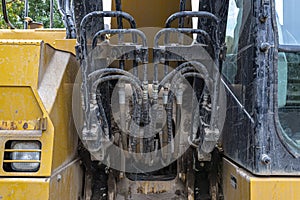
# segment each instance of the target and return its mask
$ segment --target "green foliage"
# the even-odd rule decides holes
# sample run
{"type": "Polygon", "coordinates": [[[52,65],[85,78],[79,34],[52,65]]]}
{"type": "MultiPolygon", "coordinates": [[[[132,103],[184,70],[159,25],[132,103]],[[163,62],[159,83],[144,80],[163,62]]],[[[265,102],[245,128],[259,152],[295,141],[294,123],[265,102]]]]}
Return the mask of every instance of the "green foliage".
{"type": "MultiPolygon", "coordinates": [[[[29,0],[29,11],[28,16],[32,18],[34,22],[35,21],[38,22],[42,22],[44,26],[44,28],[49,28],[50,26],[50,0],[29,0]]],[[[7,10],[9,18],[9,19],[13,25],[17,28],[23,28],[24,20],[24,10],[25,6],[24,4],[24,0],[15,0],[10,3],[7,3],[7,10]]],[[[55,0],[54,2],[54,10],[53,23],[53,27],[58,28],[62,28],[64,27],[63,23],[62,18],[57,8],[57,4],[55,0]]],[[[3,14],[1,11],[0,16],[0,28],[8,28],[3,18],[3,14]]],[[[0,1],[1,9],[2,7],[1,3],[0,1]]]]}
{"type": "MultiPolygon", "coordinates": [[[[24,9],[24,1],[18,0],[16,0],[10,3],[7,3],[7,11],[9,19],[13,25],[17,28],[21,28],[23,27],[24,9]]],[[[0,17],[0,28],[8,28],[4,20],[3,14],[1,10],[0,17]]],[[[2,2],[0,2],[0,5],[2,10],[2,2]]]]}
{"type": "MultiPolygon", "coordinates": [[[[31,17],[34,21],[41,22],[43,23],[45,28],[49,28],[50,26],[50,0],[29,0],[29,17],[31,17]]],[[[54,12],[53,23],[53,27],[58,28],[62,28],[64,27],[62,19],[58,10],[56,1],[54,1],[54,12]]]]}

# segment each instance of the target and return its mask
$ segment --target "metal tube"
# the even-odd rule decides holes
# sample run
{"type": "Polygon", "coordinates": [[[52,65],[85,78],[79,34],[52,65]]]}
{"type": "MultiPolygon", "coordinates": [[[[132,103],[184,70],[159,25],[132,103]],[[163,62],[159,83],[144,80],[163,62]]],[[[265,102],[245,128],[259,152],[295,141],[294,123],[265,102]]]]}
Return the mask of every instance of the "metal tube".
{"type": "MultiPolygon", "coordinates": [[[[122,11],[122,9],[121,0],[115,0],[116,6],[116,11],[122,11]]],[[[117,17],[117,23],[118,29],[123,29],[123,26],[122,17],[117,17]]],[[[122,34],[118,34],[118,41],[119,45],[121,43],[123,43],[124,39],[122,34]]],[[[123,59],[119,61],[120,69],[124,69],[125,65],[125,61],[123,59]]]]}
{"type": "Polygon", "coordinates": [[[54,27],[53,26],[53,21],[54,7],[53,9],[54,5],[54,0],[50,0],[50,28],[54,27]]]}
{"type": "Polygon", "coordinates": [[[92,42],[92,48],[95,48],[97,44],[98,41],[97,40],[98,37],[103,38],[102,36],[106,34],[123,34],[134,33],[138,35],[142,38],[142,45],[143,47],[147,47],[147,39],[144,33],[141,31],[137,29],[107,29],[105,30],[101,30],[96,33],[93,37],[92,42]]]}
{"type": "Polygon", "coordinates": [[[201,35],[205,38],[207,43],[211,44],[212,42],[210,35],[205,31],[200,29],[184,28],[167,28],[160,30],[155,36],[154,43],[154,47],[157,48],[159,47],[159,43],[158,45],[159,40],[162,35],[167,33],[169,32],[186,33],[195,33],[201,35]]]}
{"type": "MultiPolygon", "coordinates": [[[[185,9],[186,4],[186,0],[180,0],[180,12],[183,12],[185,9]]],[[[183,28],[184,26],[184,19],[182,16],[179,20],[179,28],[183,28]]]]}
{"type": "MultiPolygon", "coordinates": [[[[28,0],[25,0],[25,6],[24,4],[25,8],[24,17],[28,17],[28,11],[29,9],[28,4],[28,0]]],[[[28,22],[26,21],[24,21],[24,29],[28,29],[28,22]]]]}
{"type": "MultiPolygon", "coordinates": [[[[117,19],[118,30],[119,29],[123,29],[123,26],[122,17],[118,16],[117,19]]],[[[122,9],[121,0],[115,0],[116,6],[116,11],[122,11],[122,9]]]]}
{"type": "Polygon", "coordinates": [[[67,14],[71,14],[70,7],[70,0],[66,0],[65,6],[65,10],[67,14]]]}
{"type": "Polygon", "coordinates": [[[101,17],[99,18],[108,17],[121,17],[125,19],[130,23],[131,27],[131,28],[135,29],[136,28],[136,24],[133,17],[130,15],[126,13],[118,11],[95,11],[86,15],[82,20],[80,24],[80,34],[82,38],[81,39],[81,45],[83,49],[83,56],[86,57],[88,56],[86,40],[86,31],[87,33],[86,27],[87,25],[93,17],[101,17]]]}
{"type": "Polygon", "coordinates": [[[214,24],[217,25],[219,20],[218,19],[215,15],[209,12],[203,11],[184,11],[182,12],[178,12],[172,15],[167,19],[166,24],[166,28],[170,28],[171,24],[175,19],[185,17],[190,17],[207,18],[211,19],[214,24]]]}
{"type": "MultiPolygon", "coordinates": [[[[183,12],[185,9],[186,4],[186,0],[180,0],[180,12],[183,12]]],[[[182,18],[179,18],[179,28],[183,28],[184,26],[184,17],[180,17],[182,18]]],[[[179,34],[178,39],[180,44],[184,43],[183,42],[183,34],[179,34]]]]}

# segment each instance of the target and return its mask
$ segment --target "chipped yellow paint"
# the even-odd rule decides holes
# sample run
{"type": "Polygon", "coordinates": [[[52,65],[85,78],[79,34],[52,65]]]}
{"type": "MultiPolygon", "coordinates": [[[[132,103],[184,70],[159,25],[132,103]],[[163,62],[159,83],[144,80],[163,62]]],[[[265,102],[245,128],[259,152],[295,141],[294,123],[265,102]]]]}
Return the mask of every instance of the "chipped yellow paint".
{"type": "Polygon", "coordinates": [[[29,87],[14,87],[2,86],[1,84],[0,91],[0,121],[4,121],[11,120],[9,121],[30,120],[37,120],[43,117],[43,114],[38,102],[34,95],[33,90],[29,87]]]}
{"type": "Polygon", "coordinates": [[[81,195],[83,184],[84,184],[82,176],[81,168],[79,160],[76,160],[65,167],[64,166],[58,170],[55,171],[51,177],[50,182],[50,195],[49,199],[54,200],[72,200],[83,199],[81,198],[77,198],[81,195]]]}
{"type": "Polygon", "coordinates": [[[300,200],[300,177],[257,177],[240,168],[233,163],[228,160],[224,158],[223,161],[223,189],[225,200],[300,200]]]}
{"type": "Polygon", "coordinates": [[[42,132],[42,136],[36,135],[27,134],[27,130],[17,130],[13,133],[9,134],[8,135],[9,131],[1,130],[0,135],[0,159],[1,163],[3,162],[5,145],[8,141],[15,140],[36,140],[40,141],[42,146],[41,161],[41,165],[39,171],[34,173],[26,172],[17,172],[19,173],[5,171],[1,166],[0,169],[0,176],[43,176],[51,176],[51,167],[53,147],[54,129],[52,122],[47,112],[43,107],[38,95],[35,90],[30,87],[13,87],[3,86],[2,87],[0,83],[0,121],[17,121],[21,120],[28,121],[32,121],[39,120],[46,117],[47,124],[47,128],[42,132]]]}
{"type": "Polygon", "coordinates": [[[28,200],[26,199],[35,200],[44,200],[48,199],[53,200],[74,200],[81,196],[82,186],[82,175],[80,171],[80,165],[79,160],[75,161],[66,166],[64,166],[59,170],[54,172],[51,177],[45,178],[0,178],[0,199],[7,200],[28,200]]]}
{"type": "Polygon", "coordinates": [[[8,120],[8,121],[1,120],[0,123],[0,130],[40,130],[40,120],[38,119],[36,120],[22,120],[12,121],[8,120]]]}
{"type": "Polygon", "coordinates": [[[45,178],[1,178],[0,181],[0,199],[7,200],[23,200],[27,199],[34,200],[41,200],[48,199],[47,196],[49,196],[49,182],[50,181],[45,178]]]}

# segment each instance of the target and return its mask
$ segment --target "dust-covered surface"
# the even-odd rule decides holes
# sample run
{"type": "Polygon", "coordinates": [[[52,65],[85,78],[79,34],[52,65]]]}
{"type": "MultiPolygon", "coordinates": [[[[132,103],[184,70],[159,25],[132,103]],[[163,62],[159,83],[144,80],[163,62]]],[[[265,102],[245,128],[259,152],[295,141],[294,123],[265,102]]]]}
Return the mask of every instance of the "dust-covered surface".
{"type": "Polygon", "coordinates": [[[177,200],[186,200],[187,198],[181,195],[176,195],[175,193],[167,192],[166,193],[154,194],[135,194],[131,196],[131,198],[128,197],[127,199],[123,196],[119,195],[117,196],[116,200],[155,200],[160,199],[177,200]]]}

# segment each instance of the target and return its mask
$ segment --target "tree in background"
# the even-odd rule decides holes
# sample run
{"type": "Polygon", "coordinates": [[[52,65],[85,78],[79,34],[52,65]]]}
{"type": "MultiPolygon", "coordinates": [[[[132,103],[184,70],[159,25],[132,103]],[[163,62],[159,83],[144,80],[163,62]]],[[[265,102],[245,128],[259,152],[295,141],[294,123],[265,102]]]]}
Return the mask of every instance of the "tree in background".
{"type": "MultiPolygon", "coordinates": [[[[13,25],[17,28],[21,28],[23,27],[24,11],[24,1],[20,0],[15,0],[15,1],[8,3],[8,0],[7,3],[7,11],[9,19],[13,25]]],[[[4,20],[3,14],[1,9],[0,15],[0,28],[8,28],[4,20]]],[[[2,2],[0,1],[1,8],[2,8],[2,2]]]]}
{"type": "MultiPolygon", "coordinates": [[[[50,27],[50,0],[28,0],[29,2],[29,11],[28,16],[31,17],[34,21],[43,23],[45,29],[50,27]]],[[[25,7],[24,0],[14,0],[10,2],[8,0],[7,3],[7,10],[9,19],[13,25],[17,28],[23,28],[24,20],[24,13],[25,13],[24,9],[25,7]]],[[[54,2],[54,10],[53,23],[53,27],[58,28],[62,28],[64,27],[63,23],[62,18],[57,8],[57,4],[55,0],[54,2]]],[[[1,11],[0,16],[0,28],[8,28],[3,18],[3,14],[1,11]]],[[[1,9],[2,7],[1,3],[0,1],[1,9]]]]}

